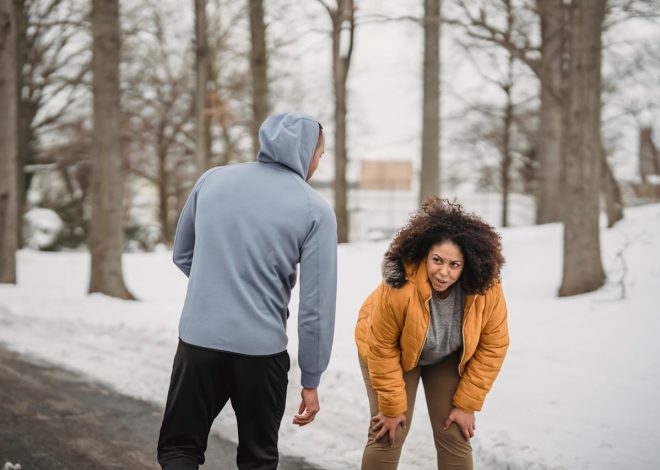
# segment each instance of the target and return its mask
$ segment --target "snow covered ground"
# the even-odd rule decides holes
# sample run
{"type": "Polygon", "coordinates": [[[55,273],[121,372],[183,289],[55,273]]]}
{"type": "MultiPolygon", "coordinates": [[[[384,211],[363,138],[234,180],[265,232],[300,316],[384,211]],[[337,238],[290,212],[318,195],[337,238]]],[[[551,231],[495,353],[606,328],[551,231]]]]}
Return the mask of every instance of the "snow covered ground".
{"type": "MultiPolygon", "coordinates": [[[[626,219],[614,228],[602,231],[603,260],[609,277],[608,285],[596,293],[565,299],[555,298],[561,275],[561,226],[551,225],[502,230],[507,263],[503,278],[509,309],[511,346],[501,374],[477,419],[477,435],[473,441],[477,469],[660,469],[660,431],[655,423],[660,417],[660,307],[653,297],[660,289],[660,204],[626,210],[626,219]]],[[[84,252],[46,253],[24,250],[18,254],[19,286],[0,285],[0,341],[12,349],[46,359],[104,382],[127,394],[164,404],[177,338],[177,323],[186,288],[186,278],[170,263],[170,253],[127,254],[124,265],[127,283],[141,301],[129,302],[86,293],[90,257],[84,252]]],[[[287,409],[281,432],[281,452],[303,456],[327,469],[358,469],[368,422],[367,402],[353,344],[353,327],[361,300],[378,284],[380,260],[386,243],[347,244],[339,248],[339,284],[336,338],[331,365],[323,377],[320,392],[322,411],[313,425],[300,429],[290,423],[299,402],[298,370],[292,366],[287,409]]],[[[422,394],[419,399],[412,428],[403,453],[401,469],[434,469],[435,452],[422,394]]],[[[236,431],[231,409],[225,409],[213,427],[227,438],[235,439],[236,431]]],[[[295,365],[295,327],[296,295],[294,291],[292,306],[290,352],[295,365]]]]}

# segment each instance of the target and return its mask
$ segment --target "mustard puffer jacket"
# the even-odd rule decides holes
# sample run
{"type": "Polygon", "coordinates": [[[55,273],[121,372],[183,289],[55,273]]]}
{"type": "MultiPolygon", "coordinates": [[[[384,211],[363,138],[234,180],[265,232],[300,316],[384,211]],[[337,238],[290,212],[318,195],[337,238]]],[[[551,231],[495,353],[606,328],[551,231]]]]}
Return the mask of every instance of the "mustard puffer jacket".
{"type": "MultiPolygon", "coordinates": [[[[386,260],[384,267],[384,280],[362,305],[355,331],[355,337],[360,358],[367,364],[372,385],[378,395],[379,409],[385,416],[396,416],[403,414],[408,408],[403,373],[416,367],[426,338],[430,317],[429,303],[432,292],[427,274],[425,260],[415,266],[386,260]]],[[[453,405],[469,413],[481,410],[485,398],[500,370],[509,344],[506,304],[500,283],[496,283],[485,294],[467,295],[462,326],[463,350],[459,368],[460,380],[453,398],[453,405]]]]}

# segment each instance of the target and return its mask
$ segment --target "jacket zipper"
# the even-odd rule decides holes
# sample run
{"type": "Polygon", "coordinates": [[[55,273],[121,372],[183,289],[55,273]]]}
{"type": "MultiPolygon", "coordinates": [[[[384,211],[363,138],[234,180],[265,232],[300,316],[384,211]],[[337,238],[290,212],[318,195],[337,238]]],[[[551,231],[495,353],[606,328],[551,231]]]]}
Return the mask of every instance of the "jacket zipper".
{"type": "Polygon", "coordinates": [[[459,376],[463,377],[460,371],[460,367],[463,362],[463,361],[465,354],[465,327],[466,319],[473,306],[476,301],[476,296],[475,296],[466,312],[464,312],[464,315],[462,323],[462,329],[461,334],[462,332],[463,347],[460,362],[459,360],[458,368],[459,376]]]}
{"type": "Polygon", "coordinates": [[[427,307],[428,322],[426,332],[416,359],[415,364],[413,368],[417,366],[423,350],[430,326],[430,302],[432,295],[431,293],[431,296],[425,301],[426,309],[427,307]]]}

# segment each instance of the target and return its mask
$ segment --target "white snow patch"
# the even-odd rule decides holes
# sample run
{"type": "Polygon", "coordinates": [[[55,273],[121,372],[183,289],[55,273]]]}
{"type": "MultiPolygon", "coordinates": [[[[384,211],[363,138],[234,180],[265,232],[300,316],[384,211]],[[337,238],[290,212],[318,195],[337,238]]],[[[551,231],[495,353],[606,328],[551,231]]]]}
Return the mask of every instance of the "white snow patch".
{"type": "Polygon", "coordinates": [[[25,245],[30,248],[38,250],[52,245],[56,240],[63,227],[63,222],[57,213],[50,209],[35,207],[26,212],[23,217],[24,227],[25,245]]]}
{"type": "Polygon", "coordinates": [[[22,468],[20,464],[18,463],[14,464],[9,461],[8,461],[3,465],[2,470],[21,470],[22,468]]]}
{"type": "MultiPolygon", "coordinates": [[[[511,344],[505,365],[477,418],[477,435],[473,441],[476,469],[660,469],[660,432],[655,422],[660,418],[660,310],[655,295],[660,289],[660,204],[626,210],[626,219],[611,229],[602,229],[601,243],[608,284],[596,293],[561,299],[556,297],[562,270],[562,230],[559,224],[502,230],[506,265],[502,278],[509,309],[511,344]]],[[[178,320],[186,289],[186,278],[172,265],[170,252],[132,253],[124,257],[124,271],[128,286],[141,300],[137,302],[117,300],[99,294],[87,295],[89,260],[87,252],[50,253],[25,250],[18,253],[18,286],[0,285],[0,341],[17,351],[45,359],[104,382],[123,393],[164,405],[177,339],[178,320]]],[[[313,425],[298,429],[290,423],[300,401],[299,370],[295,365],[297,346],[296,326],[297,292],[293,294],[289,327],[292,367],[286,411],[280,434],[281,453],[302,456],[326,469],[357,469],[368,427],[368,406],[352,332],[360,304],[379,281],[380,259],[388,242],[366,242],[340,245],[336,333],[332,360],[319,389],[322,410],[313,425]]],[[[415,415],[399,468],[404,469],[435,468],[435,450],[421,386],[415,415]]],[[[225,407],[213,428],[229,439],[236,440],[236,428],[231,407],[225,407]]]]}

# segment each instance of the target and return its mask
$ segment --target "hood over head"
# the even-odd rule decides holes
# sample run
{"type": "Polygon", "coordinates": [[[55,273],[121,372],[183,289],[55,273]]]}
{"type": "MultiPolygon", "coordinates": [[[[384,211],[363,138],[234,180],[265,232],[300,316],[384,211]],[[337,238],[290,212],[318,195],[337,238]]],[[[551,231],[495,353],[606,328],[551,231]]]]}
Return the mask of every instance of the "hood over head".
{"type": "Polygon", "coordinates": [[[257,156],[257,161],[265,163],[271,163],[275,162],[286,166],[304,179],[307,178],[308,171],[319,137],[319,122],[310,116],[301,113],[292,112],[273,115],[267,118],[261,126],[259,132],[260,150],[257,156]]]}

